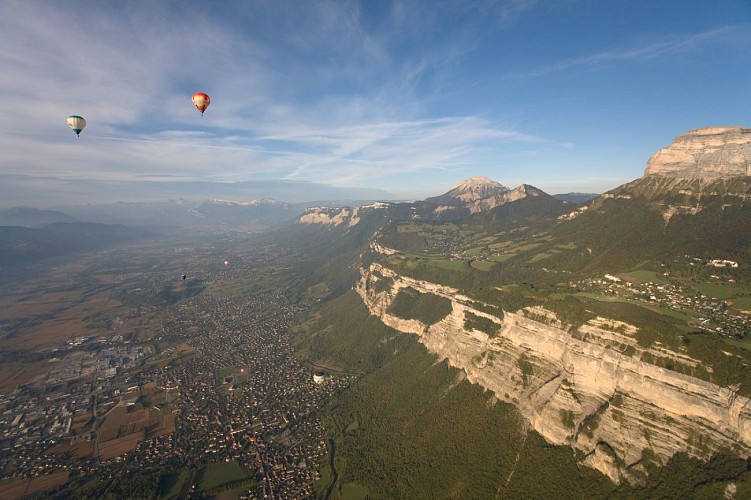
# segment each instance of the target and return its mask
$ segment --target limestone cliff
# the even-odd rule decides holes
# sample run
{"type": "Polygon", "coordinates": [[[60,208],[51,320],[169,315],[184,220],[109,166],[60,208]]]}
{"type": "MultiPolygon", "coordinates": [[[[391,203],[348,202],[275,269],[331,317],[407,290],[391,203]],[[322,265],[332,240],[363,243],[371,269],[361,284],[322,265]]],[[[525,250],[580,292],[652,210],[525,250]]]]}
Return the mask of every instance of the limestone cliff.
{"type": "Polygon", "coordinates": [[[357,225],[360,221],[361,214],[365,211],[387,209],[390,205],[389,203],[378,202],[368,205],[363,205],[355,208],[345,207],[312,207],[307,209],[298,219],[298,224],[318,224],[326,226],[336,226],[343,225],[350,227],[357,225]]]}
{"type": "Polygon", "coordinates": [[[704,459],[720,451],[731,451],[743,457],[751,456],[751,411],[748,400],[732,390],[642,361],[642,356],[665,358],[689,368],[697,366],[698,360],[660,348],[641,349],[633,336],[636,328],[599,317],[575,330],[563,327],[552,312],[537,307],[495,316],[477,309],[478,304],[449,287],[401,276],[378,264],[370,264],[355,287],[369,310],[387,325],[402,332],[418,335],[420,341],[431,351],[466,373],[468,380],[493,391],[499,399],[516,405],[529,424],[549,442],[558,445],[570,445],[581,463],[601,471],[618,484],[623,480],[638,484],[646,475],[646,462],[662,465],[678,451],[704,459]],[[428,326],[416,320],[405,320],[386,312],[399,291],[403,287],[411,287],[422,293],[432,293],[452,300],[452,312],[437,323],[428,326]],[[497,331],[490,335],[476,330],[465,330],[465,316],[468,312],[486,318],[497,325],[497,331]],[[385,279],[391,286],[376,286],[377,281],[385,279]]]}
{"type": "Polygon", "coordinates": [[[661,149],[648,160],[645,175],[656,175],[668,177],[712,179],[751,175],[751,128],[735,127],[714,127],[696,129],[677,137],[670,146],[661,149]]]}
{"type": "Polygon", "coordinates": [[[316,224],[337,226],[343,224],[350,225],[355,225],[359,220],[356,213],[356,209],[346,208],[312,207],[304,212],[298,219],[298,223],[303,224],[316,224]]]}

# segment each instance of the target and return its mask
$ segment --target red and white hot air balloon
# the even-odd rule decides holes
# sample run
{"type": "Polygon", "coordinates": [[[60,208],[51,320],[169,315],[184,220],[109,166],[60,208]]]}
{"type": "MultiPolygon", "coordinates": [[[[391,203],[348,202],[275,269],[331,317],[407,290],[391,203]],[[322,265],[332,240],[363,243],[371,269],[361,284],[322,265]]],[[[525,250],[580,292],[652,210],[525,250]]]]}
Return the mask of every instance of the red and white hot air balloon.
{"type": "Polygon", "coordinates": [[[193,94],[192,98],[192,102],[201,113],[203,115],[204,112],[208,107],[210,103],[210,98],[207,94],[200,92],[193,94]]]}

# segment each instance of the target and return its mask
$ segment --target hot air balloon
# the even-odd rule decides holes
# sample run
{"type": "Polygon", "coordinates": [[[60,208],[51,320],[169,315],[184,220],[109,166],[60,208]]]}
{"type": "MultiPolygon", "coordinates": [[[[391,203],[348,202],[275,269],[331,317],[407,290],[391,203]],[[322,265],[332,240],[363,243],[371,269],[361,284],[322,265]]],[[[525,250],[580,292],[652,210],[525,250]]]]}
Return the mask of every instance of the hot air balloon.
{"type": "Polygon", "coordinates": [[[210,103],[210,97],[204,93],[199,92],[192,95],[192,102],[201,113],[203,115],[204,112],[208,107],[210,103]]]}
{"type": "Polygon", "coordinates": [[[80,136],[80,132],[86,127],[86,122],[84,118],[76,115],[72,115],[67,117],[67,123],[76,134],[78,136],[80,136]]]}

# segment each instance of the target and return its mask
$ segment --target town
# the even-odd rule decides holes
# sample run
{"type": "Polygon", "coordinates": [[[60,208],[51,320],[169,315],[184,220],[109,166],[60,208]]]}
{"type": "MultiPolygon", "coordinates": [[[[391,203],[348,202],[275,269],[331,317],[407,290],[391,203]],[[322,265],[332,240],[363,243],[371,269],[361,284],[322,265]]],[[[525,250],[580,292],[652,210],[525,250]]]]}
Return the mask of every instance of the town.
{"type": "Polygon", "coordinates": [[[88,482],[116,478],[131,485],[125,496],[155,495],[166,477],[172,477],[175,496],[207,495],[230,489],[241,495],[270,498],[297,498],[313,496],[313,486],[326,446],[319,410],[332,395],[349,384],[350,376],[314,376],[314,369],[301,363],[293,354],[288,328],[301,306],[290,305],[279,295],[215,297],[204,293],[176,304],[163,319],[161,332],[152,341],[137,344],[117,336],[107,339],[94,336],[79,337],[40,354],[58,367],[0,397],[0,469],[4,478],[58,477],[53,486],[74,483],[84,488],[88,482]],[[236,478],[207,488],[200,472],[218,462],[234,466],[236,478]]]}

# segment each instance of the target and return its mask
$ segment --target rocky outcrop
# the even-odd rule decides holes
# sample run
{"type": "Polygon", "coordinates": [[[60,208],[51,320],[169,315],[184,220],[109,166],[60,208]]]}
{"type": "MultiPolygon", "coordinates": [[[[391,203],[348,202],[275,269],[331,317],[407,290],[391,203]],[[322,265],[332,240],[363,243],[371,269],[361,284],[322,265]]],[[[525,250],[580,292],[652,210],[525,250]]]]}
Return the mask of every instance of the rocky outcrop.
{"type": "Polygon", "coordinates": [[[535,187],[527,184],[523,184],[518,187],[510,191],[506,199],[506,202],[511,202],[516,201],[523,198],[530,197],[535,197],[547,194],[535,187]]]}
{"type": "Polygon", "coordinates": [[[677,137],[671,145],[656,152],[648,161],[645,175],[656,175],[668,177],[714,179],[751,175],[751,128],[735,127],[714,127],[696,129],[677,137]]]}
{"type": "Polygon", "coordinates": [[[550,443],[571,446],[581,463],[601,471],[616,483],[626,480],[636,484],[645,478],[648,463],[662,465],[679,451],[704,460],[721,451],[731,451],[743,457],[751,456],[751,410],[748,399],[727,388],[646,362],[642,358],[669,358],[674,365],[682,364],[688,372],[700,362],[685,355],[658,348],[642,349],[635,340],[633,326],[601,318],[591,321],[577,329],[565,328],[551,312],[536,307],[496,316],[483,311],[488,309],[449,287],[404,277],[378,264],[371,264],[370,268],[364,269],[356,288],[369,310],[387,325],[402,332],[416,335],[429,350],[465,372],[468,380],[494,392],[497,398],[516,405],[528,423],[550,443]],[[422,293],[432,293],[452,300],[452,312],[434,325],[426,325],[416,320],[406,320],[387,313],[400,288],[410,287],[422,293]],[[465,328],[466,313],[487,318],[498,326],[491,334],[465,328]],[[375,286],[383,278],[393,283],[390,287],[375,286]]]}

